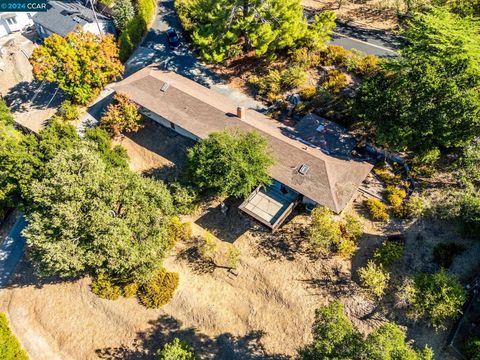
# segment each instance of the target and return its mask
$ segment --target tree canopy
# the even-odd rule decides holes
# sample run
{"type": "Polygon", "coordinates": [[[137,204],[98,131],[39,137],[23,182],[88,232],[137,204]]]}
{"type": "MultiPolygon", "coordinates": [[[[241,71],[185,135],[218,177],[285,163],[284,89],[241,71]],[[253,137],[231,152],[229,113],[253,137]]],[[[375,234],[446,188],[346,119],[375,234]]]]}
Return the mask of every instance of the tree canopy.
{"type": "Polygon", "coordinates": [[[138,106],[125,95],[118,92],[114,97],[112,103],[108,105],[106,112],[100,120],[100,127],[108,132],[112,136],[117,136],[124,132],[136,132],[141,126],[141,116],[138,110],[138,106]]]}
{"type": "Polygon", "coordinates": [[[35,48],[30,59],[33,69],[34,76],[38,79],[57,83],[60,89],[72,96],[74,101],[80,104],[86,104],[99,94],[102,89],[121,74],[124,68],[119,59],[119,52],[114,37],[110,35],[104,35],[100,37],[89,32],[71,32],[64,37],[54,34],[44,40],[43,44],[35,48]]]}
{"type": "Polygon", "coordinates": [[[271,181],[268,171],[273,162],[267,150],[267,141],[262,136],[255,132],[242,133],[238,131],[225,131],[211,134],[204,140],[194,146],[188,153],[188,173],[191,181],[202,191],[210,194],[227,196],[246,197],[254,187],[267,184],[271,181]]]}
{"type": "Polygon", "coordinates": [[[141,176],[123,168],[109,168],[97,153],[87,144],[78,144],[75,148],[62,150],[46,165],[44,178],[32,182],[29,190],[32,201],[30,210],[27,214],[29,224],[25,233],[32,256],[37,262],[40,272],[44,274],[58,274],[62,276],[75,276],[87,273],[95,273],[100,270],[115,276],[132,276],[137,279],[146,276],[161,267],[161,262],[169,244],[168,233],[169,216],[173,210],[170,194],[163,184],[141,176]]]}
{"type": "Polygon", "coordinates": [[[355,109],[361,120],[374,129],[377,142],[397,150],[409,149],[422,153],[439,147],[446,148],[461,147],[480,134],[480,54],[480,21],[467,17],[461,17],[443,8],[435,8],[428,12],[416,14],[403,32],[407,44],[401,51],[402,59],[386,62],[385,71],[365,81],[358,92],[355,109]]]}
{"type": "Polygon", "coordinates": [[[160,360],[193,360],[197,359],[194,354],[193,349],[186,343],[176,338],[171,342],[166,344],[162,349],[158,351],[157,355],[160,360]]]}
{"type": "Polygon", "coordinates": [[[226,58],[234,56],[243,51],[255,50],[257,55],[262,55],[268,52],[295,47],[302,43],[309,42],[314,46],[323,46],[328,39],[332,29],[335,25],[334,21],[335,15],[331,13],[317,17],[310,30],[303,13],[303,8],[299,0],[201,0],[197,1],[187,0],[175,2],[178,13],[186,30],[191,32],[193,41],[199,46],[202,56],[208,61],[219,62],[226,58]]]}
{"type": "Polygon", "coordinates": [[[397,325],[392,323],[387,323],[371,333],[364,339],[359,330],[355,328],[345,314],[343,305],[337,300],[328,305],[320,307],[316,312],[315,319],[312,329],[314,339],[312,343],[299,351],[300,359],[305,360],[335,360],[342,359],[359,360],[363,359],[376,360],[433,360],[433,352],[427,347],[421,351],[414,349],[406,340],[406,332],[397,325]]]}

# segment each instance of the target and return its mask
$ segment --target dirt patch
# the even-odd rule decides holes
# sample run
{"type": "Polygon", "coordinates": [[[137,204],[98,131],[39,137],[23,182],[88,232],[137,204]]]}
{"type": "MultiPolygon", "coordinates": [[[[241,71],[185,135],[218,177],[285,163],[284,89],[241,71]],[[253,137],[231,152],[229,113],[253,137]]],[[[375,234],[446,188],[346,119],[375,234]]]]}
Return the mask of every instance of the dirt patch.
{"type": "Polygon", "coordinates": [[[308,9],[315,10],[331,10],[336,13],[338,19],[347,22],[353,22],[361,25],[366,28],[386,30],[392,30],[397,28],[398,24],[395,1],[386,0],[368,0],[364,1],[334,0],[302,0],[302,5],[308,9]]]}

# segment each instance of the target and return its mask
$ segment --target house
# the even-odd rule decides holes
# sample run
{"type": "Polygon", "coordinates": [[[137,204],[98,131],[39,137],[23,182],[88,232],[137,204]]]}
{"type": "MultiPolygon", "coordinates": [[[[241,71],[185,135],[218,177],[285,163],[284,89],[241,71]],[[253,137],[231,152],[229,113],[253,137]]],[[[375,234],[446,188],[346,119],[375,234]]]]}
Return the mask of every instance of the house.
{"type": "Polygon", "coordinates": [[[78,29],[96,34],[101,34],[110,33],[115,34],[115,29],[112,20],[104,15],[92,10],[92,8],[84,5],[72,0],[67,0],[63,1],[49,1],[47,7],[47,11],[37,13],[32,19],[40,38],[43,39],[55,33],[61,36],[65,36],[69,33],[78,29]]]}
{"type": "Polygon", "coordinates": [[[32,17],[36,13],[32,12],[7,12],[3,13],[0,13],[0,38],[11,33],[22,30],[27,27],[33,25],[32,17]]]}
{"type": "Polygon", "coordinates": [[[355,139],[337,125],[313,115],[308,115],[293,129],[254,110],[240,107],[232,100],[180,75],[173,72],[159,70],[153,66],[149,66],[131,75],[114,86],[115,91],[124,94],[137,104],[144,115],[184,136],[197,141],[206,138],[209,134],[231,128],[235,128],[241,131],[256,131],[267,139],[269,152],[276,162],[269,171],[273,181],[271,186],[256,189],[239,208],[274,230],[282,223],[297,203],[302,202],[310,206],[322,205],[338,214],[346,207],[373,166],[367,159],[360,156],[354,150],[356,143],[355,139]]]}

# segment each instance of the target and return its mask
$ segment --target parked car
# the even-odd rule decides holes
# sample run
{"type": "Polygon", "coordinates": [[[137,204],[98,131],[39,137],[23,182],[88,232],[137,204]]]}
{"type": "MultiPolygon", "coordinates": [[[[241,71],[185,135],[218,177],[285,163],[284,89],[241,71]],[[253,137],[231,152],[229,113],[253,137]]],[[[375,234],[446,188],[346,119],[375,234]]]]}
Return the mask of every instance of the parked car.
{"type": "Polygon", "coordinates": [[[175,29],[171,28],[169,28],[166,33],[167,33],[167,36],[169,44],[171,48],[177,48],[180,44],[180,40],[175,29]]]}

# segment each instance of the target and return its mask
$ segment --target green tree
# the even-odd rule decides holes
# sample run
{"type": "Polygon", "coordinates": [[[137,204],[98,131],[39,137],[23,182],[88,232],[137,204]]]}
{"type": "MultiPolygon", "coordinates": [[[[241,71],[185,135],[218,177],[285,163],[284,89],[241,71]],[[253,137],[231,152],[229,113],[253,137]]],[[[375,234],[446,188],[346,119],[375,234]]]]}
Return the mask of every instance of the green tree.
{"type": "Polygon", "coordinates": [[[6,315],[0,312],[0,358],[3,360],[28,360],[28,357],[26,353],[21,347],[21,346],[16,338],[13,334],[9,327],[9,325],[6,315]]]}
{"type": "Polygon", "coordinates": [[[182,341],[177,338],[176,337],[173,341],[164,345],[163,349],[158,351],[157,355],[160,360],[193,360],[197,359],[194,354],[193,350],[186,342],[182,341]]]}
{"type": "Polygon", "coordinates": [[[98,127],[90,128],[85,131],[85,139],[91,141],[93,146],[98,152],[104,161],[105,163],[124,168],[128,168],[128,155],[126,149],[119,145],[113,146],[108,133],[104,130],[98,127]]]}
{"type": "Polygon", "coordinates": [[[406,340],[406,332],[394,323],[387,323],[370,334],[364,339],[358,330],[352,324],[345,314],[343,305],[337,300],[316,310],[314,323],[312,329],[314,342],[299,351],[299,359],[304,360],[360,360],[364,359],[375,360],[433,360],[433,352],[427,347],[422,351],[415,350],[406,340]]]}
{"type": "Polygon", "coordinates": [[[308,46],[317,47],[328,40],[329,34],[334,25],[332,21],[335,15],[331,14],[318,16],[310,29],[304,16],[300,0],[202,0],[198,1],[184,0],[176,2],[176,6],[185,29],[192,32],[192,39],[199,46],[202,56],[208,61],[220,62],[224,59],[252,49],[259,55],[278,50],[295,47],[302,43],[308,42],[308,46]]]}
{"type": "Polygon", "coordinates": [[[439,272],[432,274],[427,274],[423,273],[417,274],[414,278],[413,288],[410,293],[410,298],[406,300],[410,303],[409,316],[415,319],[420,318],[426,318],[430,324],[437,329],[444,328],[444,323],[447,319],[457,317],[461,312],[462,307],[466,299],[466,291],[455,276],[447,273],[443,268],[439,272]]]}
{"type": "Polygon", "coordinates": [[[87,273],[94,274],[101,271],[112,277],[131,278],[136,281],[141,281],[160,268],[165,253],[169,246],[169,216],[173,210],[171,198],[167,188],[161,183],[141,176],[123,168],[108,167],[97,153],[86,144],[73,149],[61,150],[46,166],[43,179],[32,182],[29,191],[32,204],[27,216],[29,223],[25,233],[30,251],[41,274],[57,274],[61,276],[77,276],[87,273]]]}
{"type": "Polygon", "coordinates": [[[332,246],[333,245],[339,242],[342,234],[340,224],[334,220],[332,212],[326,208],[322,207],[320,208],[316,208],[312,211],[311,222],[308,232],[308,240],[315,250],[323,254],[328,254],[332,246]]]}
{"type": "Polygon", "coordinates": [[[116,0],[113,10],[113,18],[115,26],[119,31],[123,31],[126,27],[128,23],[132,20],[135,15],[134,8],[132,4],[131,0],[116,0]]]}
{"type": "Polygon", "coordinates": [[[382,265],[378,265],[373,261],[370,260],[366,266],[359,269],[358,273],[362,286],[365,287],[369,294],[378,297],[382,297],[387,287],[390,278],[390,274],[384,269],[382,265]]]}
{"type": "Polygon", "coordinates": [[[212,194],[225,196],[246,197],[256,186],[268,184],[271,180],[267,170],[274,163],[267,151],[267,140],[254,131],[245,133],[237,131],[225,131],[213,133],[190,149],[187,155],[189,176],[191,180],[201,191],[212,194]]]}
{"type": "Polygon", "coordinates": [[[315,315],[315,319],[312,330],[314,340],[312,344],[307,346],[300,350],[299,355],[302,360],[313,360],[320,359],[324,360],[345,359],[352,359],[361,344],[361,335],[353,326],[349,319],[345,316],[343,304],[338,301],[334,301],[327,305],[323,306],[316,310],[315,315]]]}
{"type": "Polygon", "coordinates": [[[449,148],[463,146],[480,134],[480,94],[478,90],[480,83],[480,46],[479,21],[471,18],[458,16],[445,9],[434,9],[429,12],[416,14],[403,32],[407,45],[401,51],[402,59],[385,62],[385,70],[365,81],[358,92],[355,107],[358,117],[375,131],[377,142],[397,150],[410,149],[422,154],[438,147],[449,148]]]}
{"type": "Polygon", "coordinates": [[[97,36],[89,32],[71,32],[64,37],[54,34],[44,40],[43,44],[35,48],[30,59],[33,69],[34,76],[38,79],[57,83],[60,89],[72,96],[75,103],[86,104],[90,101],[110,82],[116,79],[123,71],[123,66],[120,62],[118,48],[112,35],[97,36]]]}
{"type": "Polygon", "coordinates": [[[117,136],[124,132],[135,132],[139,130],[141,126],[141,115],[138,111],[138,106],[133,102],[124,94],[116,94],[113,99],[112,103],[107,107],[106,114],[100,119],[100,127],[108,132],[112,136],[117,136]]]}

